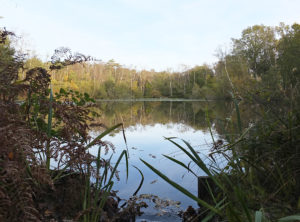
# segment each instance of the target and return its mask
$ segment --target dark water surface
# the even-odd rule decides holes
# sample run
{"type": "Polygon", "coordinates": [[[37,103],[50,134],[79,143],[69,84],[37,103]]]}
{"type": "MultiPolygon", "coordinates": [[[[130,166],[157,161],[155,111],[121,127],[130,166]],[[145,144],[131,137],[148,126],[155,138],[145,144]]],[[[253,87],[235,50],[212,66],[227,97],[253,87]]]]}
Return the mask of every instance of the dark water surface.
{"type": "MultiPolygon", "coordinates": [[[[181,209],[185,209],[190,205],[197,207],[197,205],[194,201],[182,194],[163,180],[140,161],[140,158],[146,161],[165,174],[172,180],[176,182],[197,196],[197,178],[182,167],[165,158],[162,154],[168,155],[188,164],[190,160],[172,143],[164,139],[164,137],[178,137],[177,142],[183,145],[181,139],[188,141],[198,152],[205,159],[211,149],[213,140],[209,131],[207,118],[205,116],[209,114],[212,127],[212,132],[215,140],[221,138],[221,127],[217,123],[219,119],[224,119],[229,115],[231,108],[224,103],[210,102],[183,101],[135,102],[130,101],[124,102],[100,102],[97,107],[96,111],[102,115],[96,121],[103,123],[107,126],[112,126],[123,121],[124,124],[127,147],[124,141],[123,134],[119,129],[112,134],[103,139],[112,143],[115,147],[114,162],[119,155],[121,151],[128,148],[129,154],[129,177],[127,183],[125,173],[125,161],[123,161],[120,167],[120,181],[116,181],[113,189],[119,191],[118,194],[121,198],[129,198],[137,188],[141,179],[139,172],[132,166],[138,167],[143,173],[145,179],[139,194],[153,194],[163,199],[167,199],[181,202],[180,208],[175,207],[159,210],[150,207],[144,210],[146,212],[139,220],[145,219],[148,221],[172,221],[181,220],[176,216],[176,212],[181,209]],[[155,215],[164,213],[164,217],[158,217],[155,215]]],[[[91,136],[96,136],[104,130],[95,128],[91,132],[91,136]]],[[[194,171],[201,177],[204,173],[191,164],[194,171]]],[[[90,153],[97,155],[97,149],[93,148],[90,153]]],[[[109,158],[111,152],[106,156],[109,158]]]]}

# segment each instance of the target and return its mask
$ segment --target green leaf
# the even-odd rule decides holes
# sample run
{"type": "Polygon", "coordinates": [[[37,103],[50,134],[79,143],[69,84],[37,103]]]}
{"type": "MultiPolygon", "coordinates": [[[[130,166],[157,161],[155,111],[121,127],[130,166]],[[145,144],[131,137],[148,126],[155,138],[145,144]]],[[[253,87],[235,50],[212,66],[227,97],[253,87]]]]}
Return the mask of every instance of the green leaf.
{"type": "Polygon", "coordinates": [[[191,151],[195,157],[198,161],[201,161],[201,158],[200,157],[190,144],[186,141],[184,140],[182,140],[187,146],[191,151]]]}
{"type": "Polygon", "coordinates": [[[221,188],[223,191],[224,187],[222,185],[210,171],[207,167],[206,165],[197,154],[196,152],[190,145],[188,146],[191,151],[197,157],[195,157],[188,151],[180,145],[172,140],[173,139],[167,138],[165,138],[171,142],[184,152],[194,163],[198,165],[198,167],[202,170],[213,180],[215,184],[221,188]]]}
{"type": "Polygon", "coordinates": [[[290,216],[284,217],[279,219],[279,222],[290,221],[300,221],[300,215],[292,215],[290,216]]]}
{"type": "Polygon", "coordinates": [[[125,156],[126,164],[126,178],[128,181],[128,173],[129,175],[128,170],[129,172],[128,167],[128,160],[127,151],[125,150],[123,150],[118,159],[112,171],[110,178],[109,177],[108,183],[110,183],[111,182],[114,175],[121,160],[123,156],[125,156]]]}
{"type": "Polygon", "coordinates": [[[135,166],[132,166],[138,170],[142,178],[140,183],[137,189],[133,194],[133,196],[135,196],[141,188],[143,184],[144,180],[144,176],[141,170],[135,166]]]}
{"type": "Polygon", "coordinates": [[[60,88],[60,93],[62,94],[66,94],[66,91],[62,88],[60,88]]]}
{"type": "Polygon", "coordinates": [[[120,123],[106,130],[98,136],[90,143],[84,148],[87,149],[93,146],[98,140],[102,139],[102,138],[110,133],[117,128],[123,125],[124,124],[120,123]]]}
{"type": "Polygon", "coordinates": [[[187,166],[182,162],[166,155],[163,155],[163,156],[172,161],[183,167],[189,171],[187,172],[190,172],[197,177],[197,175],[187,166]]]}

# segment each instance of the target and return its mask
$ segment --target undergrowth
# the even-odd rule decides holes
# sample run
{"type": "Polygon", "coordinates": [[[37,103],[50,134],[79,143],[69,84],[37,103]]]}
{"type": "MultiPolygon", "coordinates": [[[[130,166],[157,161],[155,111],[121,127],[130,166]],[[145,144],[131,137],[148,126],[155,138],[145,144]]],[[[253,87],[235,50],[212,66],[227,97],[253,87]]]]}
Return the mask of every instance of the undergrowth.
{"type": "Polygon", "coordinates": [[[17,52],[11,45],[9,37],[13,38],[14,34],[5,30],[0,30],[0,161],[0,221],[48,221],[68,219],[74,219],[84,221],[128,221],[138,213],[142,205],[129,204],[121,210],[118,205],[118,198],[112,190],[115,177],[118,172],[117,168],[121,160],[125,159],[128,173],[128,165],[127,150],[123,151],[114,166],[111,161],[100,154],[102,149],[114,149],[112,144],[104,141],[103,137],[123,125],[119,124],[110,128],[103,127],[103,131],[99,136],[92,140],[88,133],[89,123],[93,124],[93,115],[98,115],[91,111],[94,101],[88,94],[84,94],[71,90],[62,89],[54,95],[51,88],[51,73],[70,65],[88,62],[93,58],[77,53],[73,55],[69,49],[63,48],[56,50],[48,68],[37,67],[25,71],[23,65],[26,56],[17,52]],[[89,153],[90,147],[98,147],[98,156],[94,156],[89,153]],[[25,79],[19,79],[20,71],[26,72],[25,79]],[[96,177],[96,183],[92,182],[96,177]]]}

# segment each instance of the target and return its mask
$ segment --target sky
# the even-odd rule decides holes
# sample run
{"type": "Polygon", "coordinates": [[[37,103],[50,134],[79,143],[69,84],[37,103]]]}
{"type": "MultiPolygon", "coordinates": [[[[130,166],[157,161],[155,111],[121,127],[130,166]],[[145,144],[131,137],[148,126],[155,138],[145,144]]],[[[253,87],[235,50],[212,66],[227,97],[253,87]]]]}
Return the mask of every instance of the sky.
{"type": "Polygon", "coordinates": [[[69,48],[74,52],[79,52],[92,56],[105,62],[112,59],[124,66],[139,69],[171,70],[176,71],[197,65],[212,64],[217,60],[216,53],[218,49],[227,50],[230,46],[231,38],[239,38],[243,29],[258,24],[262,24],[270,26],[275,26],[282,22],[290,25],[296,22],[300,24],[300,0],[0,0],[0,28],[4,27],[15,32],[22,39],[21,44],[24,49],[35,51],[36,55],[45,60],[50,58],[55,49],[63,46],[69,48]]]}

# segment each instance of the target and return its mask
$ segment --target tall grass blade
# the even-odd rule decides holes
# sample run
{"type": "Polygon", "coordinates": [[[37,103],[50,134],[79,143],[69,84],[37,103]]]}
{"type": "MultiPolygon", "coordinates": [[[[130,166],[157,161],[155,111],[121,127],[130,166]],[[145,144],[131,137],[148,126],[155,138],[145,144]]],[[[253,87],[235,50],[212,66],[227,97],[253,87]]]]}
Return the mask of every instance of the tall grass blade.
{"type": "MultiPolygon", "coordinates": [[[[84,211],[89,208],[89,201],[90,185],[90,181],[89,168],[88,171],[88,175],[86,179],[85,190],[84,194],[83,207],[83,211],[84,211]]],[[[88,215],[85,214],[84,217],[84,222],[88,222],[88,215]]]]}
{"type": "Polygon", "coordinates": [[[201,161],[201,159],[199,155],[198,154],[194,149],[187,141],[183,140],[182,140],[191,151],[196,159],[199,161],[201,161]]]}
{"type": "Polygon", "coordinates": [[[180,149],[195,163],[203,170],[206,174],[211,175],[209,170],[206,168],[205,164],[202,165],[203,162],[197,160],[193,155],[180,145],[172,140],[174,138],[164,138],[168,140],[180,149]]]}
{"type": "Polygon", "coordinates": [[[84,148],[87,149],[88,149],[94,145],[98,140],[102,139],[102,138],[110,133],[117,128],[123,125],[124,124],[120,123],[106,130],[98,136],[84,148]]]}
{"type": "Polygon", "coordinates": [[[144,181],[144,176],[141,170],[135,166],[132,166],[138,170],[142,178],[140,183],[137,189],[133,194],[133,196],[136,196],[137,192],[138,193],[142,186],[144,181]]]}
{"type": "Polygon", "coordinates": [[[102,209],[104,206],[109,195],[114,183],[113,182],[112,180],[111,182],[106,185],[103,189],[104,189],[104,193],[103,191],[100,202],[98,206],[96,204],[93,206],[95,209],[93,214],[91,220],[87,221],[90,222],[95,222],[99,221],[100,211],[101,213],[102,209]]]}
{"type": "Polygon", "coordinates": [[[48,119],[47,130],[47,134],[48,138],[46,148],[46,167],[49,171],[50,167],[50,157],[51,153],[50,148],[50,141],[52,126],[53,110],[52,103],[53,105],[53,95],[52,88],[50,85],[50,93],[49,108],[48,119]]]}
{"type": "Polygon", "coordinates": [[[210,117],[209,119],[208,109],[206,108],[205,114],[206,114],[205,118],[206,116],[206,119],[209,129],[210,134],[213,141],[213,144],[215,144],[215,142],[213,134],[211,128],[210,117]]]}
{"type": "Polygon", "coordinates": [[[111,163],[111,160],[113,155],[113,153],[105,164],[105,168],[103,176],[104,180],[105,181],[101,181],[105,184],[108,177],[109,167],[111,163]]]}
{"type": "Polygon", "coordinates": [[[128,160],[127,151],[125,150],[123,150],[118,159],[111,173],[111,175],[108,181],[109,184],[111,182],[114,175],[121,160],[123,156],[125,156],[126,166],[126,180],[128,180],[128,173],[129,175],[128,170],[129,172],[128,168],[129,170],[128,164],[128,160]]]}
{"type": "Polygon", "coordinates": [[[108,196],[109,195],[114,183],[113,181],[110,181],[105,187],[104,193],[102,197],[100,202],[99,207],[101,209],[103,208],[108,196]]]}
{"type": "Polygon", "coordinates": [[[248,208],[244,197],[243,194],[245,193],[241,192],[241,191],[237,186],[236,188],[235,186],[234,191],[236,193],[238,200],[239,198],[239,203],[240,203],[246,215],[249,222],[252,222],[252,219],[248,208]]]}
{"type": "MultiPolygon", "coordinates": [[[[98,221],[98,219],[100,212],[103,207],[112,188],[114,183],[112,180],[115,174],[120,162],[123,157],[124,156],[125,156],[126,164],[126,168],[127,180],[128,178],[128,159],[126,150],[123,150],[123,151],[120,155],[114,167],[108,180],[107,184],[102,187],[101,187],[103,182],[106,183],[108,171],[108,167],[110,164],[112,156],[109,159],[108,163],[105,164],[105,166],[103,174],[100,181],[98,182],[98,186],[96,183],[97,192],[96,190],[95,200],[93,206],[96,210],[93,214],[91,219],[93,219],[90,221],[98,221]],[[100,191],[104,191],[105,192],[101,194],[101,197],[99,205],[97,207],[98,200],[99,194],[100,196],[100,191]]],[[[99,162],[100,158],[100,151],[98,151],[98,155],[97,158],[99,158],[95,161],[99,162]]],[[[143,174],[142,176],[142,184],[144,179],[143,174]]],[[[98,170],[97,168],[97,172],[99,172],[98,170]]]]}
{"type": "Polygon", "coordinates": [[[244,222],[243,221],[238,215],[235,211],[233,207],[232,208],[232,204],[231,201],[228,205],[228,206],[226,210],[226,217],[228,218],[228,222],[229,221],[244,222]]]}
{"type": "MultiPolygon", "coordinates": [[[[205,218],[200,221],[203,222],[207,222],[212,221],[212,218],[216,215],[214,214],[216,213],[211,211],[205,218]]],[[[220,202],[216,204],[216,208],[218,208],[222,209],[228,204],[225,204],[221,206],[226,199],[225,197],[224,199],[220,201],[220,202]]]]}
{"type": "Polygon", "coordinates": [[[216,199],[214,194],[209,183],[207,179],[205,179],[206,185],[208,189],[210,195],[214,202],[215,203],[216,203],[216,199]]]}
{"type": "Polygon", "coordinates": [[[101,147],[99,147],[98,150],[96,162],[96,189],[100,188],[99,183],[99,177],[101,165],[100,166],[101,159],[100,161],[101,155],[101,147]]]}
{"type": "Polygon", "coordinates": [[[188,172],[190,172],[197,177],[197,175],[190,169],[191,168],[187,166],[182,162],[166,155],[163,155],[163,156],[172,161],[188,170],[188,172]]]}
{"type": "Polygon", "coordinates": [[[129,159],[129,154],[130,156],[128,148],[127,141],[125,133],[124,124],[122,123],[121,127],[122,125],[122,131],[123,137],[126,147],[128,157],[129,159]]]}
{"type": "Polygon", "coordinates": [[[220,215],[221,213],[218,209],[213,206],[212,206],[206,202],[198,198],[187,190],[181,186],[170,179],[166,176],[151,165],[145,161],[141,159],[140,160],[155,173],[171,185],[182,193],[194,200],[201,205],[206,208],[220,215]]]}
{"type": "MultiPolygon", "coordinates": [[[[100,181],[99,182],[99,177],[101,165],[100,164],[101,151],[101,147],[99,147],[98,150],[96,162],[96,179],[95,188],[96,190],[94,202],[94,206],[96,206],[98,202],[101,189],[102,182],[103,177],[102,176],[100,181]]],[[[93,212],[92,216],[91,221],[95,221],[95,219],[97,216],[97,212],[93,212]]]]}
{"type": "Polygon", "coordinates": [[[300,215],[292,215],[290,216],[284,217],[279,219],[279,222],[292,221],[300,221],[300,215]]]}
{"type": "Polygon", "coordinates": [[[180,149],[188,156],[189,156],[192,161],[199,166],[199,168],[203,170],[215,183],[218,186],[223,190],[224,189],[221,183],[213,176],[211,172],[207,167],[206,165],[201,159],[194,149],[190,146],[189,147],[191,151],[196,157],[193,156],[193,155],[180,145],[172,140],[173,139],[167,138],[166,139],[168,140],[178,147],[180,149]]]}
{"type": "Polygon", "coordinates": [[[92,217],[92,221],[97,221],[97,217],[99,216],[100,210],[101,210],[97,204],[98,204],[100,195],[103,189],[104,189],[108,186],[107,185],[103,187],[102,188],[102,184],[106,182],[107,176],[109,170],[110,160],[105,164],[104,169],[101,178],[101,179],[98,183],[98,188],[96,184],[96,188],[95,199],[93,205],[93,207],[97,210],[93,211],[92,217]]]}
{"type": "Polygon", "coordinates": [[[237,118],[238,124],[238,129],[241,136],[242,134],[242,123],[240,114],[239,105],[233,94],[232,93],[232,98],[235,106],[237,118]]]}

